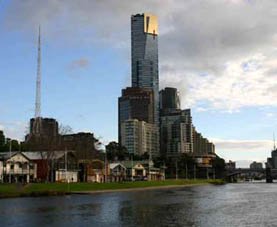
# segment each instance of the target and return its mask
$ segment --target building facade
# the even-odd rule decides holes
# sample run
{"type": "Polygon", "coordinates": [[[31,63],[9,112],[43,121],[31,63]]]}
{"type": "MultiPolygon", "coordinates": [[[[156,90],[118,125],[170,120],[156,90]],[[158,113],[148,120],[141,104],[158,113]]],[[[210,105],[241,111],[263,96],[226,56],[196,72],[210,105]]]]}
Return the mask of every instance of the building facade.
{"type": "Polygon", "coordinates": [[[191,154],[193,151],[193,145],[192,122],[190,109],[185,110],[176,110],[166,114],[166,115],[161,116],[160,135],[160,146],[162,154],[166,156],[171,157],[178,156],[183,153],[191,154]]]}
{"type": "Polygon", "coordinates": [[[26,135],[25,140],[25,144],[30,151],[46,150],[50,150],[57,149],[57,145],[60,141],[59,128],[58,122],[55,119],[51,118],[44,118],[38,117],[40,118],[32,118],[30,121],[30,130],[28,135],[26,135]]]}
{"type": "Polygon", "coordinates": [[[159,92],[160,104],[160,114],[161,116],[171,112],[175,110],[180,110],[180,101],[179,94],[176,88],[168,87],[167,87],[159,92]]]}
{"type": "Polygon", "coordinates": [[[199,155],[214,154],[215,152],[215,148],[214,144],[209,141],[208,139],[203,137],[202,134],[197,132],[194,126],[192,127],[193,139],[193,152],[195,155],[199,155]]]}
{"type": "Polygon", "coordinates": [[[255,169],[253,170],[257,169],[255,170],[259,169],[263,169],[263,163],[254,161],[254,163],[253,161],[250,165],[250,169],[255,169]]]}
{"type": "Polygon", "coordinates": [[[140,121],[144,121],[148,123],[154,123],[154,101],[153,90],[148,88],[129,87],[127,88],[122,90],[122,95],[118,100],[118,117],[119,141],[121,141],[120,136],[120,131],[121,123],[122,123],[127,120],[132,119],[136,119],[140,121]]]}
{"type": "Polygon", "coordinates": [[[137,120],[138,119],[132,119],[124,121],[121,125],[121,142],[122,146],[126,147],[128,152],[131,154],[136,155],[143,155],[146,153],[150,155],[151,156],[158,156],[159,154],[159,131],[155,124],[150,124],[146,122],[137,120]]]}

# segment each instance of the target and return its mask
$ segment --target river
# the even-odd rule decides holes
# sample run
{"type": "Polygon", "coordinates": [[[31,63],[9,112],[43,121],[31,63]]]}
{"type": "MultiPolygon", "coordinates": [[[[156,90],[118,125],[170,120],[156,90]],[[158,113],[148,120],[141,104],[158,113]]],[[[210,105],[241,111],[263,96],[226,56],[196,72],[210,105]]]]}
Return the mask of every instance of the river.
{"type": "Polygon", "coordinates": [[[19,226],[36,227],[49,226],[53,227],[58,226],[147,226],[155,227],[160,226],[212,226],[210,227],[239,226],[277,226],[277,184],[255,183],[239,183],[219,186],[209,185],[170,189],[106,193],[86,195],[77,195],[35,198],[22,198],[0,199],[0,226],[19,226]]]}

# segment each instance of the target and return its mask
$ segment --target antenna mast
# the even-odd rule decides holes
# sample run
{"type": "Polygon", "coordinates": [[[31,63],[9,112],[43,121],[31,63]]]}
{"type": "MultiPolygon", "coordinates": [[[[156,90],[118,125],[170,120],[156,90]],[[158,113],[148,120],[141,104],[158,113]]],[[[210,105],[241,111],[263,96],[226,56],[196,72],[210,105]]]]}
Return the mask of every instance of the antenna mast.
{"type": "Polygon", "coordinates": [[[36,91],[35,110],[35,116],[32,129],[32,134],[38,136],[42,133],[41,120],[41,42],[40,25],[39,27],[38,43],[38,47],[37,66],[37,72],[36,87],[36,91]]]}
{"type": "Polygon", "coordinates": [[[38,49],[37,66],[37,74],[36,89],[36,93],[35,110],[35,118],[40,118],[41,116],[41,44],[40,29],[40,25],[39,27],[38,45],[38,49]]]}

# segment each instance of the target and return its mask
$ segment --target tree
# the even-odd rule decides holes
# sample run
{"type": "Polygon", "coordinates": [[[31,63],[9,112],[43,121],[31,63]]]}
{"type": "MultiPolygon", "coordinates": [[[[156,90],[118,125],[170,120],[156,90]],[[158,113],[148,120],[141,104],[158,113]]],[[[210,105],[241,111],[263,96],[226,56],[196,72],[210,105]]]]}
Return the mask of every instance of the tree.
{"type": "Polygon", "coordinates": [[[186,155],[188,154],[182,154],[179,159],[178,161],[178,165],[179,173],[180,177],[189,177],[187,178],[193,177],[193,173],[195,166],[195,161],[192,156],[186,155]]]}
{"type": "Polygon", "coordinates": [[[106,145],[106,150],[107,158],[109,161],[120,160],[125,160],[125,158],[129,156],[129,154],[127,150],[124,146],[120,146],[118,142],[113,141],[106,145]]]}
{"type": "Polygon", "coordinates": [[[224,178],[225,176],[225,160],[221,158],[218,156],[217,155],[215,159],[213,159],[212,164],[213,167],[215,172],[215,177],[218,178],[224,178]]]}
{"type": "Polygon", "coordinates": [[[61,124],[60,123],[59,128],[58,130],[60,135],[66,135],[74,133],[73,132],[72,128],[68,125],[65,125],[61,124]]]}
{"type": "Polygon", "coordinates": [[[4,150],[5,142],[5,137],[3,131],[0,131],[0,152],[6,151],[4,150]]]}
{"type": "Polygon", "coordinates": [[[4,146],[2,147],[3,151],[7,152],[8,151],[11,149],[11,151],[18,151],[20,150],[20,146],[18,141],[14,139],[6,138],[6,140],[4,146]]]}

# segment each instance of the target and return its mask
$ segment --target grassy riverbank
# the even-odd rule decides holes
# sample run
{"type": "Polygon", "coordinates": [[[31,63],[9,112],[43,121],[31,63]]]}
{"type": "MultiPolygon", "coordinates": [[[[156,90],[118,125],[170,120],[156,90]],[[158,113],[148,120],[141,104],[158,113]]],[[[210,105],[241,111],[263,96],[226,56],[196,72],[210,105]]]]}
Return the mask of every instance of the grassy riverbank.
{"type": "Polygon", "coordinates": [[[12,197],[35,196],[43,196],[58,195],[62,195],[81,192],[96,192],[116,190],[146,188],[160,188],[168,186],[184,186],[206,184],[221,184],[225,183],[221,180],[204,180],[200,179],[194,180],[184,180],[178,180],[152,181],[123,182],[119,183],[68,183],[39,183],[29,184],[24,186],[17,184],[0,184],[0,198],[12,197]]]}

